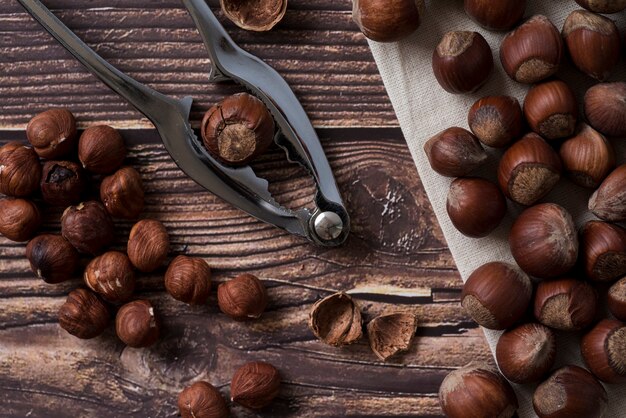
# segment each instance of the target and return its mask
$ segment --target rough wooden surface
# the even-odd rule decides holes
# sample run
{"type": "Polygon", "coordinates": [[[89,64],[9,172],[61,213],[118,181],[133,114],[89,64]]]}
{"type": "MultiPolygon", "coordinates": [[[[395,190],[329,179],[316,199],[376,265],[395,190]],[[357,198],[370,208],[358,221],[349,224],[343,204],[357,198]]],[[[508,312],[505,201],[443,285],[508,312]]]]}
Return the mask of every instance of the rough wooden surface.
{"type": "MultiPolygon", "coordinates": [[[[127,162],[141,172],[146,190],[146,217],[162,219],[171,234],[173,256],[181,253],[203,257],[213,266],[216,284],[244,271],[258,274],[267,284],[271,301],[267,312],[259,321],[238,324],[218,312],[214,295],[207,307],[191,308],[170,298],[163,290],[163,270],[140,277],[137,294],[153,300],[164,323],[163,337],[154,348],[137,350],[124,347],[111,330],[91,341],[77,340],[58,327],[55,314],[68,292],[81,284],[80,278],[58,285],[47,285],[33,276],[24,257],[24,245],[0,240],[0,416],[176,417],[176,396],[182,387],[201,377],[214,383],[227,397],[229,381],[236,367],[250,360],[268,360],[280,368],[284,381],[278,401],[258,414],[233,405],[233,417],[393,416],[440,416],[436,393],[445,373],[471,360],[491,358],[482,334],[461,310],[458,302],[461,282],[423,190],[364,39],[350,22],[349,0],[291,0],[286,19],[271,34],[249,34],[227,25],[235,40],[276,67],[293,86],[316,125],[352,217],[353,227],[349,242],[340,249],[322,250],[254,219],[225,204],[187,179],[164,151],[155,132],[141,116],[87,73],[11,0],[0,0],[0,143],[24,139],[23,126],[33,113],[53,105],[66,106],[76,112],[82,126],[106,121],[120,127],[130,150],[127,162]],[[349,291],[360,302],[366,318],[395,309],[415,312],[421,321],[411,351],[386,364],[377,360],[365,341],[344,349],[330,348],[316,341],[306,326],[308,309],[315,300],[338,290],[349,291]]],[[[231,86],[213,86],[206,83],[208,60],[190,19],[177,0],[91,0],[87,3],[70,0],[46,0],[47,5],[110,61],[137,78],[173,95],[193,94],[198,103],[194,118],[223,94],[236,90],[231,86]]],[[[274,150],[254,165],[259,174],[271,180],[271,190],[278,200],[294,207],[306,206],[312,197],[311,181],[301,168],[286,164],[283,153],[274,150]]],[[[118,222],[116,249],[123,249],[131,222],[118,222]]],[[[43,230],[58,231],[60,210],[49,210],[43,230]]]]}

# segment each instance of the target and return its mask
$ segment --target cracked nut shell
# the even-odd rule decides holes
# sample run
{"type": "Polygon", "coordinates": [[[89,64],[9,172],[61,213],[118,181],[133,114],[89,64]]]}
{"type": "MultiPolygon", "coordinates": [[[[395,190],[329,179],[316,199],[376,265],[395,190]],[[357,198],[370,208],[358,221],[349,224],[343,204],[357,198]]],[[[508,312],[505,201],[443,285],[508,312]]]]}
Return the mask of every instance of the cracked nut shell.
{"type": "Polygon", "coordinates": [[[156,342],[159,336],[159,322],[152,304],[147,300],[136,300],[123,305],[118,312],[115,320],[116,332],[119,338],[127,345],[131,347],[138,348],[148,347],[156,342]]]}
{"type": "Polygon", "coordinates": [[[394,42],[405,38],[415,32],[420,25],[425,11],[425,4],[423,0],[393,0],[390,4],[389,0],[353,0],[352,18],[366,37],[377,42],[394,42]]]}
{"type": "Polygon", "coordinates": [[[123,139],[117,130],[107,125],[98,125],[86,129],[79,138],[78,149],[78,157],[84,168],[93,173],[98,174],[108,174],[113,172],[121,166],[126,155],[126,150],[123,139]]]}
{"type": "Polygon", "coordinates": [[[469,17],[481,26],[489,30],[503,31],[512,29],[523,17],[526,10],[526,0],[500,0],[496,2],[489,0],[464,0],[464,10],[469,17]]]}
{"type": "Polygon", "coordinates": [[[0,200],[0,234],[13,241],[20,242],[26,241],[35,235],[42,222],[40,212],[35,203],[29,200],[14,198],[5,198],[0,200]]]}
{"type": "Polygon", "coordinates": [[[626,230],[617,225],[607,223],[599,221],[588,221],[581,230],[581,253],[582,263],[585,269],[586,277],[592,280],[605,282],[615,280],[626,275],[626,230]]]}
{"type": "Polygon", "coordinates": [[[47,283],[54,284],[63,282],[71,279],[76,271],[79,264],[79,255],[75,248],[65,239],[61,235],[43,234],[32,239],[28,244],[26,248],[26,256],[29,261],[32,271],[41,279],[47,283]]]}
{"type": "Polygon", "coordinates": [[[317,338],[323,342],[332,346],[340,346],[354,343],[360,339],[362,335],[362,318],[360,308],[350,296],[344,293],[340,292],[327,297],[316,302],[312,308],[309,317],[309,327],[317,338]]]}
{"type": "Polygon", "coordinates": [[[167,231],[163,224],[156,220],[145,219],[138,222],[131,229],[127,246],[127,250],[128,256],[133,265],[139,270],[143,272],[152,272],[161,266],[167,257],[170,245],[167,231]]]}
{"type": "Polygon", "coordinates": [[[23,197],[29,196],[38,190],[42,172],[42,168],[37,155],[33,149],[18,142],[9,142],[0,148],[0,193],[8,196],[23,197]]]}
{"type": "Polygon", "coordinates": [[[612,285],[609,290],[608,295],[608,306],[611,313],[618,319],[622,321],[626,321],[626,276],[612,285]]]}
{"type": "Polygon", "coordinates": [[[97,295],[88,290],[79,288],[70,292],[65,302],[59,310],[58,314],[60,326],[73,336],[83,339],[91,339],[103,333],[110,321],[110,313],[105,303],[100,300],[97,295]]]}
{"type": "Polygon", "coordinates": [[[268,302],[267,292],[262,282],[256,276],[249,274],[242,274],[233,279],[219,285],[217,293],[218,304],[221,311],[232,318],[239,321],[244,321],[259,318],[265,310],[268,302]]]}
{"type": "Polygon", "coordinates": [[[41,182],[41,189],[43,200],[50,205],[59,206],[67,206],[79,203],[81,200],[81,195],[85,191],[87,184],[86,174],[81,166],[75,162],[67,161],[46,161],[43,166],[41,182]]]}
{"type": "Polygon", "coordinates": [[[400,352],[408,350],[415,335],[417,327],[417,318],[415,314],[402,312],[383,315],[378,316],[368,323],[367,330],[370,347],[379,359],[385,361],[390,357],[400,352]]]}
{"type": "Polygon", "coordinates": [[[566,331],[579,331],[591,325],[595,318],[597,310],[597,294],[593,287],[588,283],[578,280],[566,278],[538,283],[534,301],[534,317],[542,324],[554,329],[566,331]]]}
{"type": "Polygon", "coordinates": [[[474,103],[469,112],[468,117],[468,123],[471,130],[482,143],[488,146],[499,148],[504,147],[521,137],[523,125],[523,115],[521,107],[517,99],[510,96],[489,96],[480,99],[474,103]]]}
{"type": "Polygon", "coordinates": [[[73,115],[69,110],[61,108],[53,108],[38,114],[31,119],[27,125],[26,132],[28,140],[33,147],[35,152],[42,158],[49,159],[56,159],[72,152],[75,148],[77,141],[76,121],[73,115]]]}
{"type": "Polygon", "coordinates": [[[123,167],[110,176],[105,177],[102,181],[100,188],[100,198],[110,215],[114,217],[128,219],[135,219],[140,215],[144,207],[144,194],[141,177],[137,170],[131,167],[123,167]]]}
{"type": "Polygon", "coordinates": [[[231,383],[231,400],[234,402],[251,409],[260,409],[269,405],[279,393],[280,387],[280,375],[277,369],[273,365],[263,362],[250,362],[240,367],[234,374],[231,383]]]}
{"type": "Polygon", "coordinates": [[[565,82],[558,80],[553,80],[533,86],[528,92],[525,98],[523,112],[532,130],[548,140],[553,140],[565,138],[572,136],[575,132],[577,124],[578,112],[578,105],[573,91],[565,82]]]}
{"type": "Polygon", "coordinates": [[[441,175],[451,177],[460,177],[465,176],[484,164],[488,158],[487,154],[476,137],[470,132],[462,128],[456,127],[452,127],[441,132],[428,140],[424,145],[424,149],[432,169],[441,175]]]}
{"type": "Polygon", "coordinates": [[[587,91],[584,97],[584,113],[590,125],[600,132],[608,136],[621,137],[626,136],[626,82],[615,82],[611,83],[600,83],[593,86],[587,91]]]}
{"type": "Polygon", "coordinates": [[[614,222],[618,222],[626,220],[626,163],[619,166],[608,175],[606,179],[602,182],[600,186],[589,199],[588,208],[598,217],[604,220],[614,222]]]}
{"type": "Polygon", "coordinates": [[[228,418],[229,412],[225,400],[217,388],[205,381],[198,381],[183,390],[179,395],[177,404],[179,409],[180,416],[183,418],[228,418]]]}
{"type": "Polygon", "coordinates": [[[106,300],[110,302],[122,302],[126,301],[131,297],[135,287],[135,275],[130,261],[126,255],[120,252],[114,251],[109,251],[91,260],[84,272],[84,282],[90,289],[99,294],[106,300]]]}
{"type": "Polygon", "coordinates": [[[581,345],[581,350],[583,358],[590,371],[599,379],[608,383],[622,383],[626,382],[626,325],[619,321],[609,319],[605,319],[601,321],[582,338],[581,345]]]}
{"type": "Polygon", "coordinates": [[[102,249],[110,245],[114,239],[114,225],[104,206],[100,202],[94,201],[87,201],[74,206],[68,207],[64,212],[61,218],[62,235],[66,239],[80,252],[95,255],[99,254],[102,249]]]}
{"type": "Polygon", "coordinates": [[[239,27],[246,30],[261,32],[270,30],[283,19],[287,9],[288,0],[248,0],[244,1],[238,0],[220,0],[221,8],[225,16],[239,27]]]}
{"type": "Polygon", "coordinates": [[[175,299],[189,304],[198,305],[207,303],[211,288],[211,270],[206,261],[200,258],[178,255],[170,264],[165,274],[165,287],[168,293],[175,299]]]}

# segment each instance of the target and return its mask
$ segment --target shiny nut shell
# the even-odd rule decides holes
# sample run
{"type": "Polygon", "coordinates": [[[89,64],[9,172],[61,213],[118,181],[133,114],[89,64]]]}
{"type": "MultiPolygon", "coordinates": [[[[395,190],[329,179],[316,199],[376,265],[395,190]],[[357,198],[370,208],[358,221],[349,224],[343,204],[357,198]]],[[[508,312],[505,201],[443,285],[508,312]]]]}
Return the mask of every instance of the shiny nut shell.
{"type": "Polygon", "coordinates": [[[79,252],[94,255],[99,254],[101,250],[111,244],[114,239],[114,225],[104,206],[100,202],[94,201],[87,201],[74,206],[68,207],[63,213],[61,220],[62,234],[79,252]]]}
{"type": "Polygon", "coordinates": [[[123,167],[110,176],[105,177],[102,181],[100,188],[100,198],[110,215],[117,218],[134,219],[140,215],[144,207],[144,193],[140,174],[133,167],[123,167]]]}
{"type": "Polygon", "coordinates": [[[84,282],[90,289],[96,292],[109,302],[124,302],[130,298],[135,288],[135,277],[132,265],[126,255],[120,252],[114,251],[109,251],[91,260],[87,266],[84,273],[84,282]]]}
{"type": "Polygon", "coordinates": [[[60,235],[44,234],[33,238],[28,244],[26,248],[26,256],[29,261],[32,271],[41,279],[48,283],[54,284],[63,282],[73,278],[79,264],[79,257],[78,253],[72,245],[60,235]]]}
{"type": "Polygon", "coordinates": [[[615,320],[605,319],[601,321],[582,338],[581,345],[581,350],[583,358],[590,371],[598,378],[603,381],[609,383],[626,383],[626,324],[615,320]]]}
{"type": "Polygon", "coordinates": [[[616,82],[612,83],[603,83],[597,84],[589,89],[584,96],[584,107],[585,115],[588,120],[590,125],[600,132],[609,136],[622,137],[626,136],[626,82],[616,82]]]}
{"type": "Polygon", "coordinates": [[[221,311],[235,320],[244,321],[259,318],[266,309],[268,301],[267,292],[262,282],[256,276],[249,274],[243,274],[220,285],[217,292],[218,304],[221,311]]]}
{"type": "Polygon", "coordinates": [[[138,222],[133,226],[130,232],[127,248],[128,257],[134,266],[139,270],[143,272],[152,272],[161,266],[167,257],[170,245],[167,231],[163,224],[159,221],[146,219],[138,222]]]}
{"type": "Polygon", "coordinates": [[[416,31],[420,24],[425,11],[425,5],[423,0],[353,0],[352,18],[366,37],[377,42],[393,42],[401,40],[416,31]]]}
{"type": "Polygon", "coordinates": [[[469,17],[481,26],[489,30],[503,31],[512,29],[522,18],[526,10],[526,0],[500,0],[496,2],[492,0],[464,0],[464,7],[465,11],[469,17]]]}
{"type": "Polygon", "coordinates": [[[61,108],[53,108],[38,114],[31,119],[28,124],[26,130],[27,137],[36,152],[41,158],[50,159],[56,159],[70,153],[75,149],[77,142],[76,122],[74,116],[69,110],[61,108]]]}
{"type": "Polygon", "coordinates": [[[37,155],[33,149],[18,142],[9,142],[0,148],[0,193],[8,196],[23,197],[29,196],[38,190],[42,172],[42,168],[37,155]]]}
{"type": "Polygon", "coordinates": [[[206,303],[210,293],[211,287],[211,269],[205,260],[199,258],[180,255],[173,259],[165,274],[165,288],[170,295],[177,300],[191,304],[202,304],[206,303]]]}
{"type": "Polygon", "coordinates": [[[279,393],[280,387],[280,375],[277,369],[273,365],[263,362],[253,362],[242,365],[234,374],[231,383],[231,400],[236,403],[251,409],[260,409],[269,405],[279,393]]]}
{"type": "Polygon", "coordinates": [[[115,322],[116,332],[118,336],[126,345],[136,348],[148,347],[156,342],[159,336],[159,321],[156,315],[154,308],[150,302],[146,300],[138,300],[128,303],[122,306],[117,313],[115,322]]]}
{"type": "Polygon", "coordinates": [[[81,135],[78,144],[78,157],[84,168],[93,173],[100,174],[108,174],[113,172],[121,166],[126,154],[126,150],[123,139],[117,130],[107,125],[98,125],[87,128],[81,135]]]}
{"type": "Polygon", "coordinates": [[[521,137],[523,124],[523,115],[521,107],[517,99],[510,96],[487,96],[476,101],[471,108],[468,115],[468,123],[471,130],[482,143],[488,146],[499,148],[504,147],[515,140],[521,137]]]}
{"type": "Polygon", "coordinates": [[[542,324],[554,329],[566,331],[577,331],[588,327],[594,321],[597,310],[597,293],[591,285],[582,281],[566,278],[539,283],[536,290],[534,304],[534,317],[542,324]]]}
{"type": "Polygon", "coordinates": [[[590,198],[588,205],[589,209],[598,217],[606,221],[617,222],[626,220],[626,163],[618,167],[613,171],[609,175],[601,184],[594,194],[590,198]]]}
{"type": "Polygon", "coordinates": [[[626,8],[626,0],[575,0],[579,5],[591,11],[598,13],[608,14],[615,13],[622,11],[626,8]]]}
{"type": "Polygon", "coordinates": [[[70,292],[65,302],[59,310],[58,314],[60,326],[72,335],[82,339],[91,339],[103,333],[110,321],[110,313],[107,307],[95,294],[88,290],[80,288],[70,292]]]}
{"type": "Polygon", "coordinates": [[[548,140],[554,140],[568,137],[573,135],[576,129],[578,114],[578,105],[573,91],[567,84],[559,80],[553,80],[533,86],[528,92],[525,99],[523,111],[531,129],[548,140]]]}
{"type": "Polygon", "coordinates": [[[467,175],[484,164],[489,157],[476,137],[470,132],[464,129],[457,127],[452,127],[441,132],[428,140],[424,145],[424,149],[432,169],[441,175],[452,177],[459,177],[467,175]]]}
{"type": "Polygon", "coordinates": [[[586,277],[592,280],[605,282],[615,280],[626,275],[626,231],[621,226],[598,221],[588,221],[582,229],[581,234],[581,258],[585,271],[586,277]]]}
{"type": "Polygon", "coordinates": [[[26,241],[32,237],[40,226],[42,221],[39,209],[32,201],[24,199],[10,198],[0,199],[0,234],[10,240],[18,242],[26,241]]]}
{"type": "Polygon", "coordinates": [[[214,386],[207,382],[203,381],[199,381],[186,388],[180,393],[177,404],[181,418],[228,418],[229,412],[225,400],[219,391],[214,386]]]}

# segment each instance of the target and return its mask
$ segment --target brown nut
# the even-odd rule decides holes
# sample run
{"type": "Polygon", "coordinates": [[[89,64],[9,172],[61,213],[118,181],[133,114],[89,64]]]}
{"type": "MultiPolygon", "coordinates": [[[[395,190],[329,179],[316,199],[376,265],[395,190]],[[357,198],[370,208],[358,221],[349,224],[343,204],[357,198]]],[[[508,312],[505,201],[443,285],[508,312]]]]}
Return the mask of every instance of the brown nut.
{"type": "Polygon", "coordinates": [[[5,198],[0,200],[0,234],[13,241],[20,242],[26,241],[35,235],[42,222],[40,212],[36,205],[30,200],[14,198],[5,198]]]}
{"type": "Polygon", "coordinates": [[[127,246],[127,252],[131,262],[137,269],[143,272],[152,272],[161,266],[165,260],[169,251],[169,237],[167,231],[162,223],[156,220],[145,219],[138,222],[131,229],[127,246]]]}
{"type": "Polygon", "coordinates": [[[474,103],[469,112],[468,121],[471,130],[482,143],[488,146],[499,148],[504,147],[520,137],[522,133],[523,123],[523,116],[521,106],[516,98],[509,96],[489,96],[478,100],[474,103]]]}
{"type": "Polygon", "coordinates": [[[575,131],[578,114],[578,107],[574,93],[568,85],[562,81],[558,80],[553,80],[533,86],[527,93],[524,103],[524,114],[532,130],[548,140],[554,140],[568,137],[573,135],[575,131]]]}
{"type": "Polygon", "coordinates": [[[529,277],[520,270],[511,264],[500,262],[490,262],[476,269],[469,277],[464,285],[461,298],[461,304],[474,321],[485,328],[499,330],[507,329],[522,319],[530,302],[533,288],[529,277]]]}
{"type": "Polygon", "coordinates": [[[608,406],[608,396],[603,386],[597,381],[593,375],[583,368],[576,366],[566,366],[557,370],[544,382],[538,386],[533,395],[533,407],[539,418],[603,417],[608,406]]]}
{"type": "Polygon", "coordinates": [[[340,292],[327,297],[316,302],[312,308],[309,317],[309,327],[317,338],[327,344],[334,346],[340,346],[354,343],[360,339],[362,335],[362,320],[360,308],[350,296],[344,293],[340,292]]]}
{"type": "Polygon", "coordinates": [[[456,94],[473,92],[479,89],[487,80],[492,73],[494,64],[491,48],[482,35],[476,32],[462,31],[453,31],[445,34],[433,53],[432,60],[432,66],[435,77],[443,89],[450,93],[456,94]]]}
{"type": "Polygon", "coordinates": [[[268,304],[267,292],[262,282],[256,276],[249,274],[242,274],[233,279],[219,285],[217,293],[218,304],[221,311],[235,320],[242,321],[260,318],[268,304]]]}
{"type": "Polygon", "coordinates": [[[211,270],[206,261],[200,258],[190,257],[179,255],[170,264],[165,274],[165,287],[168,293],[175,299],[187,303],[196,305],[205,304],[209,296],[211,288],[211,270]]]}
{"type": "Polygon", "coordinates": [[[83,339],[91,339],[103,333],[110,321],[110,313],[105,303],[100,300],[97,295],[88,290],[79,288],[70,292],[65,302],[59,310],[58,315],[60,326],[73,336],[83,339]]]}
{"type": "Polygon", "coordinates": [[[626,321],[626,276],[612,285],[608,293],[608,306],[611,313],[618,319],[622,321],[626,321]]]}
{"type": "Polygon", "coordinates": [[[464,367],[456,370],[449,374],[443,381],[439,390],[439,401],[444,414],[449,418],[488,417],[509,418],[514,416],[519,406],[517,398],[510,384],[498,373],[496,369],[486,364],[478,363],[470,363],[464,367]]]}
{"type": "Polygon", "coordinates": [[[385,361],[390,357],[400,352],[408,350],[415,335],[417,327],[417,318],[415,314],[407,313],[392,313],[378,316],[368,323],[367,330],[370,347],[379,359],[385,361]]]}
{"type": "Polygon", "coordinates": [[[252,409],[260,409],[269,405],[279,393],[280,385],[280,376],[278,371],[273,365],[263,362],[250,362],[240,367],[233,376],[231,383],[231,401],[252,409]]]}
{"type": "Polygon", "coordinates": [[[79,203],[82,195],[86,188],[87,184],[86,174],[81,166],[75,162],[67,161],[48,161],[44,163],[41,181],[41,188],[43,200],[50,205],[59,206],[67,206],[79,203]]]}
{"type": "Polygon", "coordinates": [[[425,4],[423,0],[394,0],[392,5],[386,0],[353,0],[352,18],[366,37],[377,42],[395,42],[407,37],[417,30],[420,25],[423,16],[425,12],[425,4]]]}
{"type": "Polygon", "coordinates": [[[179,409],[180,416],[183,418],[228,418],[229,412],[225,400],[219,391],[214,386],[207,382],[203,381],[199,381],[186,388],[179,395],[177,404],[179,409]]]}
{"type": "Polygon", "coordinates": [[[552,330],[544,325],[532,323],[521,325],[502,334],[496,346],[496,359],[501,372],[508,380],[520,384],[532,383],[542,379],[550,370],[555,362],[556,354],[556,339],[552,330]]]}
{"type": "Polygon", "coordinates": [[[442,175],[450,177],[459,177],[467,175],[485,163],[489,157],[476,137],[471,133],[463,128],[453,127],[445,130],[436,135],[427,141],[424,146],[424,150],[427,156],[432,169],[442,175]]]}
{"type": "Polygon", "coordinates": [[[86,129],[79,138],[78,149],[78,157],[84,168],[93,173],[100,174],[108,174],[113,172],[121,166],[126,154],[126,150],[123,139],[117,130],[107,125],[98,125],[86,129]]]}
{"type": "Polygon", "coordinates": [[[601,184],[591,197],[588,205],[589,209],[598,217],[607,221],[618,222],[626,220],[626,163],[619,166],[613,171],[609,175],[601,184]]]}
{"type": "Polygon", "coordinates": [[[593,12],[607,14],[616,13],[626,9],[626,0],[575,0],[579,5],[593,12]]]}
{"type": "Polygon", "coordinates": [[[590,279],[596,281],[612,281],[626,275],[626,231],[619,226],[599,221],[588,221],[582,229],[581,234],[581,256],[586,275],[590,279]]]}
{"type": "Polygon", "coordinates": [[[536,15],[505,36],[500,46],[500,57],[503,68],[512,79],[520,83],[533,84],[552,76],[558,71],[561,61],[563,50],[563,44],[561,36],[558,30],[546,16],[536,15]]]}
{"type": "Polygon", "coordinates": [[[259,32],[264,31],[268,31],[281,21],[286,13],[288,0],[248,0],[244,1],[238,0],[220,0],[221,8],[225,16],[242,29],[259,32]]]}
{"type": "Polygon", "coordinates": [[[502,31],[513,29],[522,18],[526,10],[526,0],[500,0],[496,2],[489,0],[464,0],[464,7],[466,14],[473,20],[481,26],[489,30],[502,31]]]}
{"type": "Polygon", "coordinates": [[[554,329],[566,331],[579,331],[591,325],[595,318],[597,310],[597,293],[591,285],[582,281],[571,279],[560,279],[551,281],[544,281],[538,284],[534,301],[534,317],[542,324],[554,329]]]}
{"type": "Polygon", "coordinates": [[[538,135],[531,132],[515,143],[503,154],[498,167],[498,181],[501,189],[507,197],[520,204],[528,206],[533,204],[548,194],[559,181],[562,167],[558,154],[538,135]]]}
{"type": "Polygon", "coordinates": [[[603,83],[597,84],[589,89],[584,96],[584,111],[590,125],[600,132],[609,136],[622,137],[626,136],[626,82],[616,82],[612,83],[603,83]]]}
{"type": "Polygon", "coordinates": [[[579,70],[593,78],[602,81],[608,78],[620,59],[621,42],[619,31],[612,20],[585,10],[574,10],[567,18],[564,24],[563,34],[571,59],[579,70]]]}
{"type": "Polygon", "coordinates": [[[48,283],[54,284],[63,282],[72,278],[79,264],[79,255],[75,248],[65,239],[59,235],[44,234],[33,238],[28,244],[26,248],[26,256],[30,263],[32,271],[41,279],[48,283]]]}
{"type": "Polygon", "coordinates": [[[131,297],[135,287],[135,275],[130,261],[126,255],[120,252],[114,251],[109,251],[93,259],[87,266],[84,272],[84,280],[86,285],[93,291],[98,293],[106,300],[110,302],[125,302],[131,297]]]}
{"type": "Polygon", "coordinates": [[[42,158],[49,159],[56,159],[70,153],[75,149],[77,142],[76,122],[74,116],[69,110],[61,108],[53,108],[38,114],[31,119],[27,125],[26,132],[28,140],[33,147],[35,152],[42,158]]]}
{"type": "Polygon", "coordinates": [[[101,203],[96,201],[87,201],[74,206],[68,207],[63,213],[61,219],[62,235],[66,239],[80,252],[95,255],[100,253],[102,249],[110,245],[114,239],[114,228],[112,220],[101,203]]]}
{"type": "Polygon", "coordinates": [[[159,322],[152,304],[147,300],[137,300],[129,303],[122,306],[117,313],[115,323],[117,336],[127,345],[136,348],[148,347],[156,342],[159,336],[159,322]]]}
{"type": "Polygon", "coordinates": [[[39,187],[39,183],[41,178],[42,168],[37,155],[33,149],[18,142],[9,142],[0,148],[0,193],[10,196],[21,197],[26,197],[36,192],[39,187]]]}
{"type": "Polygon", "coordinates": [[[235,166],[245,165],[265,152],[273,142],[275,127],[273,118],[263,102],[248,93],[240,93],[228,97],[218,104],[209,109],[204,116],[201,127],[201,133],[204,145],[213,156],[224,163],[235,166]]]}
{"type": "Polygon", "coordinates": [[[608,383],[622,383],[626,382],[626,325],[620,321],[605,319],[600,322],[582,338],[581,345],[581,350],[583,358],[590,371],[599,379],[608,383]]]}
{"type": "Polygon", "coordinates": [[[579,246],[577,235],[572,217],[563,207],[549,202],[531,207],[522,212],[512,226],[509,237],[509,243],[512,254],[520,268],[528,274],[542,279],[553,278],[565,274],[573,268],[577,260],[579,246]]]}
{"type": "Polygon", "coordinates": [[[100,198],[110,215],[117,218],[134,219],[138,217],[144,208],[144,193],[140,174],[133,167],[123,167],[110,176],[105,177],[102,181],[100,188],[100,198]]]}
{"type": "Polygon", "coordinates": [[[576,184],[583,187],[592,188],[597,188],[615,166],[615,158],[613,148],[603,135],[585,123],[581,123],[578,128],[575,136],[569,139],[562,144],[559,152],[563,165],[571,180],[576,184]]]}
{"type": "Polygon", "coordinates": [[[456,229],[466,236],[477,238],[487,236],[500,224],[506,213],[507,208],[506,199],[496,184],[480,178],[458,178],[451,183],[446,206],[449,217],[456,229]]]}

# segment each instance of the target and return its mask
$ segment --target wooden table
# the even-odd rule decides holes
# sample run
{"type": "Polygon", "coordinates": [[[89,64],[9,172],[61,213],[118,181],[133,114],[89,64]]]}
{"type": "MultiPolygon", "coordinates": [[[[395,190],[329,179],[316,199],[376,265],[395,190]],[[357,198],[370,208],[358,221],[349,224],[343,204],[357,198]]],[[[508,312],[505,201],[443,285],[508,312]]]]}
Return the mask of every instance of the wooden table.
{"type": "MultiPolygon", "coordinates": [[[[272,302],[260,321],[237,323],[218,312],[214,295],[206,307],[193,308],[172,299],[164,292],[163,271],[140,277],[137,294],[154,301],[165,326],[162,338],[154,348],[138,350],[124,347],[111,329],[96,339],[84,341],[72,337],[57,325],[57,311],[69,291],[81,285],[80,278],[58,285],[46,285],[32,274],[23,253],[25,246],[0,238],[0,416],[149,417],[177,416],[176,398],[182,387],[199,378],[208,379],[228,397],[230,377],[240,364],[256,359],[270,361],[280,369],[284,383],[275,404],[257,415],[269,417],[360,416],[440,416],[436,390],[449,370],[473,360],[491,358],[482,333],[463,312],[459,303],[461,282],[413,163],[365,40],[351,21],[350,0],[291,0],[286,18],[273,32],[259,34],[242,31],[218,15],[238,43],[276,68],[291,84],[317,128],[352,217],[352,233],[346,245],[338,249],[320,249],[230,207],[186,178],[166,153],[150,123],[85,70],[12,0],[0,0],[0,141],[25,140],[24,127],[31,116],[52,106],[65,106],[73,111],[82,127],[106,122],[121,129],[129,148],[127,163],[139,169],[146,187],[146,217],[163,220],[171,235],[172,253],[204,257],[213,267],[216,284],[245,271],[264,278],[272,302]],[[306,325],[309,308],[316,300],[338,290],[349,291],[360,302],[366,319],[391,310],[413,311],[420,317],[417,337],[409,353],[386,363],[378,362],[365,340],[344,349],[333,348],[316,341],[306,325]]],[[[192,95],[196,100],[192,116],[197,125],[205,109],[225,95],[239,90],[236,86],[208,84],[208,58],[192,21],[178,0],[45,0],[46,4],[71,28],[105,58],[135,78],[173,96],[192,95]]],[[[254,165],[261,175],[270,179],[276,199],[292,207],[304,207],[312,200],[312,182],[300,167],[287,164],[281,151],[274,150],[254,165]]],[[[59,209],[47,211],[44,231],[59,232],[59,209]]],[[[118,222],[116,249],[124,249],[131,222],[118,222]]],[[[257,414],[233,405],[233,416],[249,417],[257,414]]],[[[217,0],[210,5],[218,11],[217,0]]]]}

